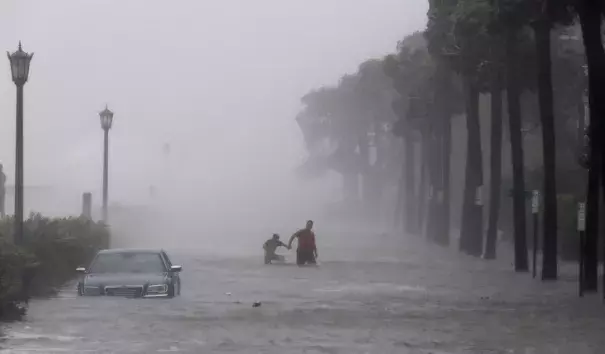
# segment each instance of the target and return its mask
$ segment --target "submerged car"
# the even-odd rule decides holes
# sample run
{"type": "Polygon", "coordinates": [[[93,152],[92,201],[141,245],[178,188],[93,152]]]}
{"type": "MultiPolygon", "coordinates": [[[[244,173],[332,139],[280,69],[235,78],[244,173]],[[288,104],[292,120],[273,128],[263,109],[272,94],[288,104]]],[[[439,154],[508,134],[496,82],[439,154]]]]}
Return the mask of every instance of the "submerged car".
{"type": "Polygon", "coordinates": [[[180,294],[181,288],[180,272],[183,268],[179,265],[173,265],[164,250],[118,249],[100,250],[91,263],[88,269],[80,267],[76,269],[81,275],[77,285],[78,295],[83,296],[114,296],[140,298],[162,297],[171,298],[180,294]]]}

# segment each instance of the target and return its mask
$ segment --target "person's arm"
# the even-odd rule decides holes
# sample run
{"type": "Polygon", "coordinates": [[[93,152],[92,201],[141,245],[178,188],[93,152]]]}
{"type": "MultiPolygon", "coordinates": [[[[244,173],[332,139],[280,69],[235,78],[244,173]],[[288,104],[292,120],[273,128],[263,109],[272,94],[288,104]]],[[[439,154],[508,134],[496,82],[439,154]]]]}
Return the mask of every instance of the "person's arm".
{"type": "Polygon", "coordinates": [[[266,252],[267,246],[268,241],[267,241],[263,244],[263,248],[266,252]]]}
{"type": "Polygon", "coordinates": [[[288,248],[288,246],[284,243],[282,242],[280,240],[278,245],[283,247],[288,248]]]}
{"type": "Polygon", "coordinates": [[[297,232],[292,235],[288,243],[288,249],[291,249],[291,246],[293,241],[297,236],[298,238],[299,232],[298,230],[297,232]]]}
{"type": "Polygon", "coordinates": [[[315,234],[313,234],[312,237],[314,248],[314,252],[316,259],[318,256],[318,252],[316,244],[315,234]]]}

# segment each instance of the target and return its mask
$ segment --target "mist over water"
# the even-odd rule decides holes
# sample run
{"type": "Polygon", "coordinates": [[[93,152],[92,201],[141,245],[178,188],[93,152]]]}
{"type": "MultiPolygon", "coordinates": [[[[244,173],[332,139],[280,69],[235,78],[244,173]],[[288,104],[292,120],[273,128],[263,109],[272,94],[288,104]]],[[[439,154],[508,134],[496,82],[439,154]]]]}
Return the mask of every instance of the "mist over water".
{"type": "MultiPolygon", "coordinates": [[[[383,0],[378,2],[324,1],[205,1],[183,0],[175,4],[153,0],[105,1],[56,0],[52,1],[5,0],[0,3],[0,49],[13,51],[21,39],[25,51],[34,52],[29,81],[25,87],[25,184],[26,212],[39,211],[46,215],[79,215],[82,192],[92,192],[94,206],[98,211],[101,200],[102,138],[98,114],[106,104],[116,114],[110,136],[110,212],[117,244],[231,252],[259,253],[261,241],[278,231],[286,239],[308,219],[314,219],[319,233],[331,223],[332,228],[342,226],[326,218],[325,205],[340,199],[341,178],[334,173],[317,180],[301,180],[294,171],[305,159],[304,143],[294,117],[300,109],[300,97],[311,89],[339,79],[343,72],[355,72],[358,64],[369,57],[380,57],[393,50],[395,43],[407,33],[423,27],[426,2],[383,0]],[[32,191],[33,186],[44,186],[44,194],[32,191]]],[[[0,157],[10,186],[14,179],[14,88],[6,62],[0,82],[0,157]]],[[[12,196],[7,196],[7,212],[12,213],[12,196]]]]}
{"type": "Polygon", "coordinates": [[[138,225],[133,225],[131,230],[118,224],[116,232],[137,235],[129,238],[129,246],[145,246],[152,242],[154,246],[160,246],[173,249],[236,254],[260,254],[262,242],[270,237],[272,233],[279,233],[286,239],[297,229],[303,227],[306,219],[313,218],[321,222],[323,211],[323,203],[328,200],[330,189],[323,185],[312,185],[296,189],[297,182],[290,177],[284,176],[283,180],[275,180],[268,184],[260,183],[251,188],[249,184],[228,189],[206,190],[195,185],[184,184],[180,194],[175,193],[163,198],[159,197],[147,209],[152,216],[144,223],[144,228],[140,230],[138,225]]]}

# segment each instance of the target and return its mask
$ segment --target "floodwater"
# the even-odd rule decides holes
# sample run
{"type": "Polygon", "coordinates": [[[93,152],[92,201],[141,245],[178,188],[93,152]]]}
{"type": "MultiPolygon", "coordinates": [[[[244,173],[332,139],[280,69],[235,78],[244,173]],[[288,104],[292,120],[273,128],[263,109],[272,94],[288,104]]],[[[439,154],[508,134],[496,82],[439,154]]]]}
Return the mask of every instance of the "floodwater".
{"type": "MultiPolygon", "coordinates": [[[[172,251],[173,262],[184,266],[182,296],[171,300],[155,300],[77,297],[73,283],[54,298],[32,301],[25,321],[3,325],[0,353],[276,353],[371,354],[528,353],[563,354],[602,353],[605,346],[605,306],[597,295],[578,299],[573,267],[562,268],[563,278],[555,283],[543,283],[526,274],[514,274],[508,261],[488,262],[463,256],[416,239],[405,240],[385,235],[371,235],[357,239],[319,239],[321,263],[319,267],[300,268],[290,265],[264,266],[261,255],[248,257],[172,251]],[[256,301],[263,303],[259,308],[251,305],[256,301]]],[[[286,252],[288,259],[293,261],[293,252],[286,252]]]]}

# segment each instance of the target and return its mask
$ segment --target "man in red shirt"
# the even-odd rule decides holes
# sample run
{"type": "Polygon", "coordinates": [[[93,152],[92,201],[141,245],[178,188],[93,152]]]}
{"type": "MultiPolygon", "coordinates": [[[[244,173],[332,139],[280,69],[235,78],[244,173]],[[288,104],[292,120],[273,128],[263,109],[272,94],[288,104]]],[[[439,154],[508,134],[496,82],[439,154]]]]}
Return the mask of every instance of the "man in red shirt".
{"type": "Polygon", "coordinates": [[[317,249],[315,241],[315,235],[312,230],[313,224],[313,220],[308,220],[305,228],[300,230],[293,234],[288,243],[288,248],[291,248],[292,243],[295,238],[298,238],[297,257],[297,265],[316,264],[316,259],[318,255],[317,249]]]}

